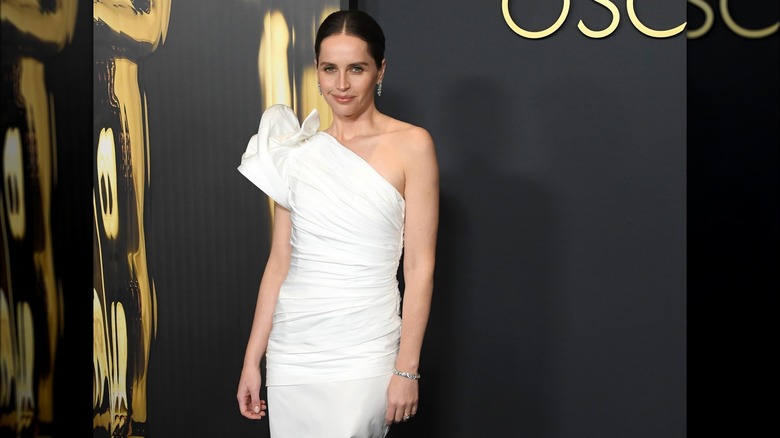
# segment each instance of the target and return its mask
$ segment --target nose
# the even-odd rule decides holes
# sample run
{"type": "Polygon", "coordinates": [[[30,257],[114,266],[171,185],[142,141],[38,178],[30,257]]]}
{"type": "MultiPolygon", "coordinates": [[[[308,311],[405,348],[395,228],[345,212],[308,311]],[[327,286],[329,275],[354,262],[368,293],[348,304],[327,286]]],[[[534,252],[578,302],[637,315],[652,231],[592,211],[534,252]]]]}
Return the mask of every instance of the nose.
{"type": "Polygon", "coordinates": [[[344,91],[350,88],[350,87],[346,73],[340,73],[339,76],[336,86],[336,88],[340,91],[344,91]]]}

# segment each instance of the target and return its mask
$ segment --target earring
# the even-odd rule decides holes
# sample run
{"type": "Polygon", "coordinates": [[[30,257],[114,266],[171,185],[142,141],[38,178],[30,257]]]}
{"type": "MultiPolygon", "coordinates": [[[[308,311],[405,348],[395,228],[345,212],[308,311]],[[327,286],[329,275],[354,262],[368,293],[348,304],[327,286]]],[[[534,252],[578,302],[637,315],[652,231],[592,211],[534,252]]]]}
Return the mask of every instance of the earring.
{"type": "Polygon", "coordinates": [[[318,81],[317,86],[317,90],[319,95],[322,95],[322,92],[321,87],[318,81]]]}
{"type": "Polygon", "coordinates": [[[381,96],[382,92],[382,82],[380,81],[377,85],[377,96],[381,96]]]}

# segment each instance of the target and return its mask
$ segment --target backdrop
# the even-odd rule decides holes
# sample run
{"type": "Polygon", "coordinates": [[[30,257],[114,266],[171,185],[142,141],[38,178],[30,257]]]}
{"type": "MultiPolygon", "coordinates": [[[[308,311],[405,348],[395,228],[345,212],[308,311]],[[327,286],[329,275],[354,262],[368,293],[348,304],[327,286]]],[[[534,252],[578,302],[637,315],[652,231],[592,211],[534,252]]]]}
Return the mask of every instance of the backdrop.
{"type": "MultiPolygon", "coordinates": [[[[685,94],[685,34],[655,39],[635,29],[623,4],[618,27],[606,38],[590,39],[575,26],[580,18],[595,30],[610,25],[610,11],[597,5],[572,4],[562,27],[544,39],[527,39],[512,31],[498,2],[476,5],[472,2],[363,2],[357,5],[375,16],[386,29],[388,69],[380,110],[429,129],[438,146],[442,178],[442,213],[434,305],[421,366],[422,414],[393,433],[414,436],[683,436],[685,432],[685,94]]],[[[157,412],[159,424],[151,417],[151,428],[164,436],[193,432],[211,436],[226,431],[265,433],[266,425],[247,422],[237,416],[234,393],[268,242],[266,198],[234,169],[260,117],[262,90],[257,79],[257,56],[263,8],[250,2],[220,6],[195,4],[172,6],[168,38],[146,62],[144,73],[153,148],[151,198],[152,261],[158,293],[159,329],[149,368],[150,412],[157,412]]],[[[561,14],[560,5],[513,2],[509,8],[515,22],[529,29],[547,29],[561,14]]],[[[636,10],[649,27],[669,30],[685,22],[685,5],[670,1],[663,6],[636,10]]]]}
{"type": "Polygon", "coordinates": [[[271,102],[289,102],[301,116],[323,103],[314,95],[311,38],[322,15],[335,8],[360,7],[375,16],[386,31],[388,69],[378,107],[387,114],[427,128],[436,142],[441,166],[441,220],[433,310],[422,356],[421,407],[414,421],[392,427],[391,437],[682,437],[715,422],[720,431],[760,430],[761,405],[737,403],[778,380],[768,373],[778,364],[767,355],[778,258],[777,5],[770,1],[741,4],[725,1],[465,1],[136,1],[104,9],[105,3],[49,2],[20,12],[3,2],[3,239],[0,430],[25,436],[59,435],[83,429],[94,436],[268,436],[267,423],[246,421],[238,412],[235,393],[269,240],[268,199],[235,170],[264,108],[271,102]],[[30,225],[20,234],[19,199],[30,225]],[[18,180],[30,188],[20,197],[18,180]],[[34,118],[45,107],[49,118],[34,118]]]}

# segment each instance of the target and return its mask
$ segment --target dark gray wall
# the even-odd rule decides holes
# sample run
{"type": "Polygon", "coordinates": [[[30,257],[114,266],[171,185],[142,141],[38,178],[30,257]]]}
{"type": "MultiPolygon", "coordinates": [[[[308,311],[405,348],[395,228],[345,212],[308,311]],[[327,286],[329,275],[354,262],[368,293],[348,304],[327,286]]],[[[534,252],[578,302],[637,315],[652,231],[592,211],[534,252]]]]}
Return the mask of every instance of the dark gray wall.
{"type": "Polygon", "coordinates": [[[251,422],[240,415],[235,397],[259,283],[270,242],[266,197],[236,170],[251,135],[256,132],[262,107],[257,60],[263,21],[267,6],[260,2],[173,1],[167,40],[144,65],[143,79],[148,97],[151,158],[149,251],[158,293],[159,326],[150,361],[149,384],[149,428],[151,437],[177,437],[268,436],[267,422],[251,422]]]}
{"type": "MultiPolygon", "coordinates": [[[[624,2],[616,2],[622,17],[616,32],[599,41],[585,37],[575,26],[580,18],[593,28],[605,28],[610,18],[605,8],[590,2],[574,2],[564,26],[545,40],[527,40],[513,33],[502,18],[501,1],[363,1],[358,6],[375,16],[385,29],[387,40],[387,73],[379,106],[384,112],[430,129],[437,144],[441,164],[442,202],[435,298],[421,365],[423,377],[420,414],[402,429],[411,437],[682,437],[686,435],[686,35],[664,39],[645,37],[630,24],[624,2]]],[[[530,29],[548,27],[558,15],[562,2],[513,1],[514,18],[530,29]]],[[[683,2],[665,1],[649,7],[638,2],[637,12],[647,25],[660,29],[675,27],[687,19],[683,2]]]]}

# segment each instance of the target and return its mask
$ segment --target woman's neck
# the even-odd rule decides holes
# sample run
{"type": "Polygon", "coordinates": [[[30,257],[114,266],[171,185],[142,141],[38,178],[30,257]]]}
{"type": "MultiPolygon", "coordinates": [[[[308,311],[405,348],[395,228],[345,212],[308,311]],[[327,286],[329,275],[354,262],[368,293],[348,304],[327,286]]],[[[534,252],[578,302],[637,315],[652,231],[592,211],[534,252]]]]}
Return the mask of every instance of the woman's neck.
{"type": "Polygon", "coordinates": [[[341,141],[347,142],[356,137],[372,135],[376,134],[379,129],[379,121],[381,114],[374,108],[351,116],[338,116],[334,114],[334,118],[332,124],[326,130],[327,133],[341,141]]]}

